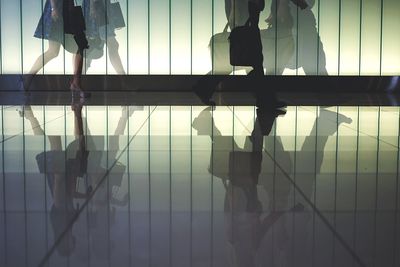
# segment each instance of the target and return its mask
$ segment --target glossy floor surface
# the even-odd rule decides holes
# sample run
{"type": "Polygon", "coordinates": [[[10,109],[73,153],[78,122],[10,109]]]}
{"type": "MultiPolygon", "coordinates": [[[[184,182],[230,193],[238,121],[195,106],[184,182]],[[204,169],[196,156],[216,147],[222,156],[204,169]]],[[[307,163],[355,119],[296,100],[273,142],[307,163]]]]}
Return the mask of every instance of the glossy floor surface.
{"type": "Polygon", "coordinates": [[[316,106],[290,106],[285,109],[258,109],[252,106],[218,106],[214,109],[203,106],[84,106],[77,104],[64,106],[1,106],[0,134],[0,266],[277,266],[400,266],[399,107],[357,106],[322,107],[316,106]]]}

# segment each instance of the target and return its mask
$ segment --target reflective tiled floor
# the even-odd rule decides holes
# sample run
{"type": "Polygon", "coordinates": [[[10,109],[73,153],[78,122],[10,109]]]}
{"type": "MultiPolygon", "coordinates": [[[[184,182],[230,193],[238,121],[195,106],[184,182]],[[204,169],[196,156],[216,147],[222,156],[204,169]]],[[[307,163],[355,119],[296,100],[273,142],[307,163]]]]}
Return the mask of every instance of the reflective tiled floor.
{"type": "Polygon", "coordinates": [[[219,106],[214,109],[200,106],[73,106],[2,106],[0,125],[2,141],[0,147],[0,266],[284,266],[400,266],[399,107],[338,107],[290,106],[285,110],[259,110],[250,106],[219,106]]]}

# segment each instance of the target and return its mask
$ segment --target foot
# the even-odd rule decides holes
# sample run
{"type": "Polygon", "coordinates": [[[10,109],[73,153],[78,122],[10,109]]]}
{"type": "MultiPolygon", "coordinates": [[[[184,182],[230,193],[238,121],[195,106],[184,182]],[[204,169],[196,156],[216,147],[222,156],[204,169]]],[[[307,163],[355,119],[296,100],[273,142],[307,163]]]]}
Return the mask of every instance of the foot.
{"type": "Polygon", "coordinates": [[[350,124],[354,121],[350,118],[342,114],[323,108],[321,108],[319,118],[320,119],[326,120],[335,121],[339,124],[343,123],[350,124]]]}
{"type": "Polygon", "coordinates": [[[262,69],[255,69],[251,70],[248,74],[249,77],[260,77],[264,76],[264,70],[262,69]]]}

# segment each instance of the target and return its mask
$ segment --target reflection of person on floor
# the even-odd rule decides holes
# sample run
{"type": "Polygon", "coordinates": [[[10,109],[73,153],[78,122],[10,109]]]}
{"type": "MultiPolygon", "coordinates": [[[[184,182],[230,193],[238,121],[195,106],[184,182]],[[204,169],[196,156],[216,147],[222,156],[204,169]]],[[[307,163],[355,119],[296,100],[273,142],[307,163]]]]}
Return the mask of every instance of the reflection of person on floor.
{"type": "MultiPolygon", "coordinates": [[[[50,144],[50,151],[42,152],[36,158],[41,173],[45,173],[48,184],[54,200],[50,213],[50,217],[56,240],[69,225],[77,212],[73,204],[74,199],[88,197],[93,188],[99,184],[106,171],[101,165],[101,157],[107,157],[111,160],[114,160],[119,150],[119,138],[124,132],[126,128],[128,118],[132,115],[136,107],[124,107],[115,132],[114,136],[110,136],[108,155],[102,151],[98,151],[96,147],[104,146],[104,141],[91,138],[89,131],[87,136],[84,135],[83,129],[82,108],[82,104],[72,105],[74,116],[74,129],[75,139],[63,152],[62,145],[61,136],[48,136],[50,144]],[[78,192],[77,179],[86,178],[86,192],[82,193],[78,192]],[[93,185],[88,185],[89,179],[93,185]]],[[[119,190],[125,169],[122,164],[116,163],[114,167],[110,172],[108,177],[109,183],[103,183],[101,187],[97,190],[92,202],[95,210],[91,209],[92,218],[103,211],[109,198],[111,205],[123,206],[127,205],[128,195],[126,194],[121,197],[119,190]],[[105,184],[110,185],[109,190],[105,190],[105,184]]],[[[20,115],[25,117],[31,124],[34,135],[45,135],[45,134],[33,112],[30,106],[26,106],[20,111],[20,115]]],[[[73,252],[75,245],[75,238],[72,234],[72,228],[64,237],[57,248],[61,255],[69,256],[73,252]]],[[[99,220],[91,220],[92,226],[97,233],[96,222],[99,220]]],[[[100,230],[101,234],[99,238],[103,238],[104,231],[100,230]]],[[[95,238],[94,246],[99,245],[95,238]]],[[[102,222],[100,221],[97,226],[100,226],[102,222]]]]}
{"type": "MultiPolygon", "coordinates": [[[[272,209],[268,216],[262,217],[263,206],[258,197],[258,191],[259,177],[261,170],[264,135],[268,135],[272,128],[276,117],[280,114],[284,114],[283,110],[258,110],[257,116],[251,136],[246,137],[244,149],[239,148],[232,137],[226,136],[221,136],[220,132],[213,123],[210,130],[210,121],[212,121],[210,109],[206,109],[194,120],[193,127],[197,130],[199,135],[209,135],[213,142],[213,149],[209,171],[215,176],[222,178],[226,191],[224,208],[225,212],[225,220],[227,237],[231,253],[232,265],[236,263],[234,266],[256,266],[256,255],[263,238],[269,230],[286,212],[282,209],[272,209]]],[[[282,202],[287,203],[287,194],[282,201],[282,202]]]]}
{"type": "Polygon", "coordinates": [[[37,38],[48,40],[49,46],[46,52],[37,58],[27,76],[22,81],[23,90],[28,90],[33,78],[48,62],[57,57],[60,51],[61,43],[63,45],[66,37],[65,34],[72,34],[78,47],[78,50],[74,56],[74,76],[70,85],[70,89],[74,95],[82,97],[88,97],[90,94],[82,92],[81,80],[83,61],[83,51],[88,48],[88,43],[83,28],[77,28],[76,22],[77,18],[73,17],[75,13],[72,11],[74,7],[74,0],[47,0],[45,5],[44,10],[34,35],[37,38]]]}
{"type": "Polygon", "coordinates": [[[317,175],[320,174],[325,152],[325,147],[329,137],[337,133],[340,123],[352,123],[351,119],[341,114],[322,108],[321,107],[320,112],[313,125],[313,127],[310,133],[305,139],[300,151],[296,152],[296,179],[295,181],[298,188],[296,191],[296,199],[305,206],[308,207],[304,215],[296,219],[297,239],[301,241],[296,257],[300,266],[307,266],[310,262],[310,258],[311,254],[310,247],[306,245],[309,240],[308,235],[308,225],[313,213],[310,206],[305,199],[299,194],[298,190],[301,190],[309,201],[314,204],[313,197],[314,189],[317,175]]]}
{"type": "MultiPolygon", "coordinates": [[[[86,31],[89,40],[97,40],[98,45],[104,50],[104,44],[107,44],[108,53],[110,61],[117,74],[121,75],[125,75],[125,72],[118,49],[119,49],[119,44],[116,39],[115,28],[112,24],[112,20],[106,17],[110,15],[109,8],[111,4],[110,0],[84,0],[83,3],[84,11],[86,19],[87,30],[86,31]]],[[[90,57],[90,51],[89,49],[88,57],[86,61],[86,70],[90,67],[92,60],[90,57]]]]}
{"type": "MultiPolygon", "coordinates": [[[[108,160],[108,166],[116,162],[110,171],[106,181],[100,184],[88,207],[89,213],[89,219],[91,243],[91,247],[97,258],[101,261],[107,260],[109,255],[114,249],[115,245],[114,240],[109,239],[109,232],[111,227],[115,225],[116,206],[125,206],[128,204],[129,198],[128,192],[122,192],[121,183],[126,167],[117,161],[117,155],[120,150],[120,137],[124,134],[128,120],[139,107],[122,107],[121,114],[114,135],[109,137],[109,147],[106,154],[103,155],[103,162],[108,160]]],[[[97,184],[101,182],[98,179],[97,184]]]]}
{"type": "MultiPolygon", "coordinates": [[[[41,153],[36,156],[36,159],[40,172],[45,174],[46,178],[53,200],[53,204],[50,211],[50,219],[54,234],[54,239],[57,240],[71,223],[76,213],[76,210],[73,203],[73,199],[77,197],[82,198],[86,197],[86,194],[80,194],[75,191],[76,181],[78,177],[82,177],[86,171],[88,154],[86,150],[85,138],[83,134],[83,128],[81,112],[82,106],[75,106],[73,110],[74,114],[75,140],[72,144],[76,146],[77,150],[71,152],[71,143],[65,152],[62,148],[61,136],[48,136],[50,146],[50,150],[41,153]],[[69,153],[74,154],[73,157],[67,157],[69,153]]],[[[71,255],[75,247],[75,238],[72,233],[71,228],[64,237],[57,247],[57,251],[63,256],[71,255]]],[[[20,115],[25,117],[31,124],[34,135],[43,135],[45,134],[38,121],[35,117],[30,106],[26,106],[20,111],[20,115]]]]}

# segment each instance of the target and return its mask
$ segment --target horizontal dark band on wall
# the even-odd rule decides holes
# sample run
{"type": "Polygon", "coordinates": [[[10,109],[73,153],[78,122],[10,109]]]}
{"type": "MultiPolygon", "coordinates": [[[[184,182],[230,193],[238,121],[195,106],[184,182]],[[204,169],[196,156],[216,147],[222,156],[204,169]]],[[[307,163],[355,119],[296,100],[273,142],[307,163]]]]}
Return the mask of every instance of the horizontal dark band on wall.
{"type": "MultiPolygon", "coordinates": [[[[298,93],[305,92],[332,93],[338,92],[345,93],[369,93],[373,92],[384,93],[391,83],[392,76],[266,76],[259,78],[254,78],[246,76],[231,76],[219,75],[207,76],[185,75],[128,75],[124,76],[110,75],[86,75],[82,77],[83,89],[91,91],[110,91],[165,92],[190,92],[194,90],[214,90],[218,92],[251,92],[258,89],[268,92],[294,92],[298,93]]],[[[30,91],[68,91],[70,81],[72,77],[63,75],[37,75],[33,80],[30,91]]],[[[0,91],[18,91],[20,75],[0,75],[0,91]]],[[[396,93],[400,92],[398,85],[392,92],[396,93]]]]}

